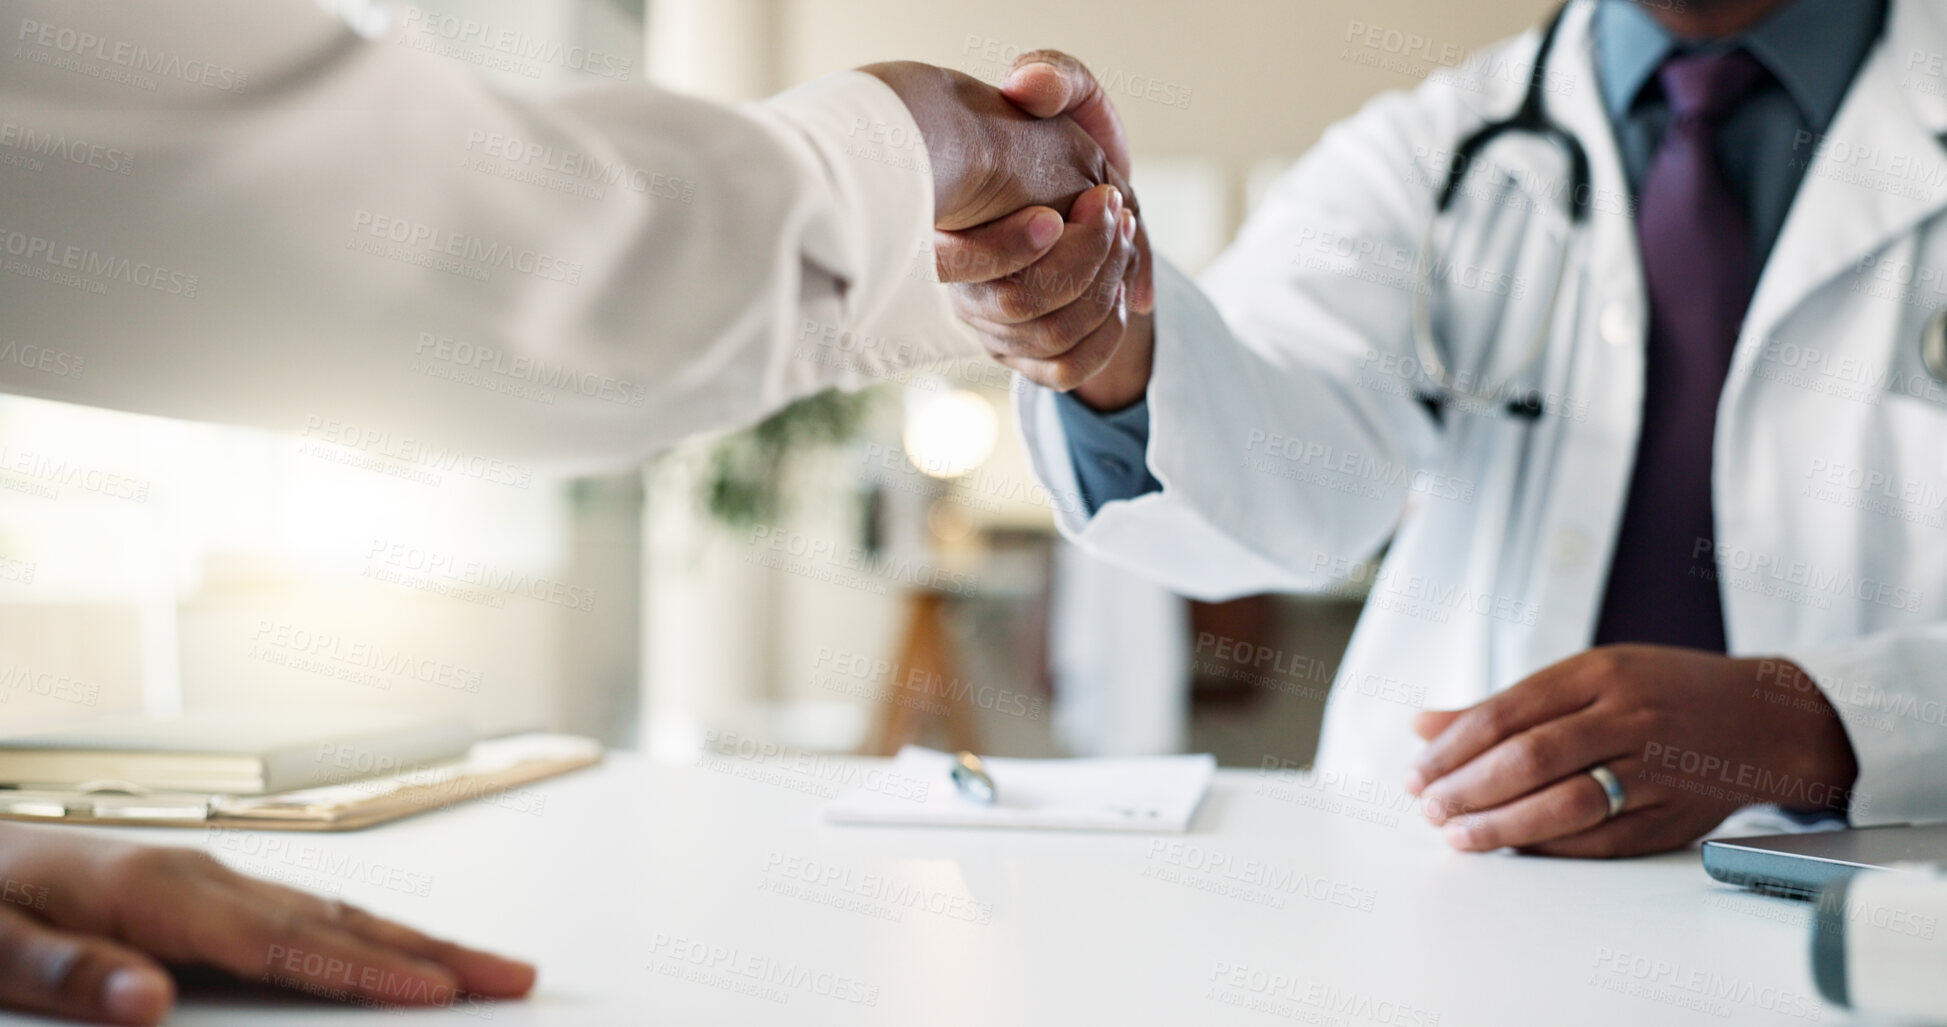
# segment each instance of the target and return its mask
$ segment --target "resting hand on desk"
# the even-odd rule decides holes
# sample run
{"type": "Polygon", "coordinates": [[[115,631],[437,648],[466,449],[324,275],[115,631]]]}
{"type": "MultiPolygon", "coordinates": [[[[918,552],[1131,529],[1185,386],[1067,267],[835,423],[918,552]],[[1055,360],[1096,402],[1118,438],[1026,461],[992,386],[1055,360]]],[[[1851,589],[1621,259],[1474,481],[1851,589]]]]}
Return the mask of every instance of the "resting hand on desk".
{"type": "Polygon", "coordinates": [[[1511,846],[1541,855],[1615,858],[1681,847],[1712,829],[1741,806],[1770,802],[1790,808],[1845,811],[1858,766],[1839,717],[1807,674],[1782,659],[1749,659],[1657,646],[1609,646],[1567,659],[1466,710],[1420,713],[1414,728],[1431,743],[1407,784],[1454,847],[1475,852],[1511,846]],[[1626,805],[1611,819],[1605,788],[1588,771],[1605,764],[1625,789],[1626,805]]]}
{"type": "Polygon", "coordinates": [[[165,1015],[173,1001],[173,985],[163,965],[210,966],[245,980],[283,984],[313,993],[407,1006],[466,1005],[475,998],[509,998],[527,994],[535,979],[534,967],[434,939],[346,905],[236,873],[199,850],[135,845],[69,829],[0,824],[0,1006],[96,1021],[153,1025],[165,1015]]]}

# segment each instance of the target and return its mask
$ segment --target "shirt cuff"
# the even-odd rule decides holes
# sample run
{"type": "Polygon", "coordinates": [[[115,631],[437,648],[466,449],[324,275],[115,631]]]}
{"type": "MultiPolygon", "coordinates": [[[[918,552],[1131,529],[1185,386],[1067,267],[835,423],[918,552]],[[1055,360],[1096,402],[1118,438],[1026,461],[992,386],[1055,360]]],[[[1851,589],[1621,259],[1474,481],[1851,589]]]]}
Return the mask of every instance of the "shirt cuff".
{"type": "Polygon", "coordinates": [[[1099,413],[1070,394],[1055,394],[1056,409],[1070,448],[1070,454],[1082,499],[1090,516],[1109,502],[1128,500],[1162,490],[1161,485],[1149,470],[1146,459],[1149,436],[1149,413],[1146,399],[1115,413],[1099,413]]]}
{"type": "Polygon", "coordinates": [[[931,247],[935,200],[928,150],[915,120],[899,96],[876,76],[856,71],[823,76],[746,108],[786,128],[808,150],[806,164],[828,189],[830,208],[803,227],[804,258],[839,281],[847,329],[863,333],[858,354],[873,374],[886,374],[927,357],[973,358],[984,355],[974,336],[956,323],[947,289],[939,283],[931,247]]]}

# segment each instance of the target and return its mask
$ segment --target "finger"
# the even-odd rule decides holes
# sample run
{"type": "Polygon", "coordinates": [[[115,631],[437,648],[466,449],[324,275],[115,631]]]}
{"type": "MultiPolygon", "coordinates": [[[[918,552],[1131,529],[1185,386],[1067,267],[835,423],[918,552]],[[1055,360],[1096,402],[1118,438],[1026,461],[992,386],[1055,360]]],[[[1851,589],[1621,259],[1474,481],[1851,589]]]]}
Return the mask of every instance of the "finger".
{"type": "Polygon", "coordinates": [[[526,995],[535,983],[537,971],[534,965],[428,936],[404,925],[378,917],[353,907],[344,907],[346,928],[359,936],[440,964],[456,972],[468,991],[495,998],[514,998],[526,995]]]}
{"type": "Polygon", "coordinates": [[[1058,359],[1094,333],[1120,309],[1127,305],[1122,279],[1126,263],[1133,250],[1128,245],[1112,248],[1107,259],[1075,300],[1047,315],[1018,324],[1006,325],[962,312],[962,319],[987,337],[991,352],[1032,359],[1058,359]]]}
{"type": "Polygon", "coordinates": [[[1617,858],[1661,852],[1683,845],[1694,837],[1683,825],[1680,819],[1681,812],[1676,805],[1666,803],[1623,814],[1582,832],[1522,848],[1523,853],[1566,858],[1617,858]]]}
{"type": "Polygon", "coordinates": [[[1024,324],[1054,313],[1082,298],[1095,283],[1118,242],[1118,220],[1126,213],[1119,192],[1105,185],[1084,194],[1076,204],[1060,241],[1040,261],[1003,279],[956,288],[954,305],[964,319],[976,319],[1002,325],[1024,324]]]}
{"type": "Polygon", "coordinates": [[[1060,358],[1047,360],[996,354],[997,361],[1040,385],[1062,392],[1071,391],[1096,374],[1113,358],[1128,324],[1127,304],[1119,296],[1110,317],[1092,333],[1060,358]]]}
{"type": "Polygon", "coordinates": [[[1595,698],[1580,675],[1558,672],[1559,663],[1464,711],[1430,743],[1406,781],[1407,790],[1414,795],[1422,794],[1427,786],[1507,738],[1543,722],[1578,711],[1595,698]]]}
{"type": "Polygon", "coordinates": [[[0,1005],[78,1019],[126,1024],[153,1024],[159,1022],[174,1001],[174,983],[159,965],[137,950],[103,937],[69,933],[52,928],[24,915],[0,911],[0,1005]]]}
{"type": "Polygon", "coordinates": [[[430,937],[403,924],[382,918],[350,904],[299,891],[256,878],[242,877],[240,885],[329,927],[340,929],[365,940],[444,966],[458,976],[464,991],[494,998],[514,998],[530,992],[538,973],[531,964],[430,937]]]}
{"type": "MultiPolygon", "coordinates": [[[[1450,845],[1463,851],[1491,851],[1498,848],[1533,846],[1589,831],[1610,820],[1608,795],[1600,783],[1587,773],[1574,773],[1532,793],[1495,808],[1466,814],[1447,822],[1442,831],[1450,845]]],[[[1653,798],[1640,789],[1626,793],[1626,801],[1618,820],[1625,814],[1654,805],[1653,798]]],[[[1621,762],[1611,766],[1620,776],[1629,769],[1621,762]]]]}
{"type": "Polygon", "coordinates": [[[1136,255],[1130,271],[1131,281],[1130,303],[1132,313],[1148,315],[1154,312],[1155,300],[1153,260],[1147,226],[1138,217],[1135,241],[1136,255]]]}
{"type": "Polygon", "coordinates": [[[1002,92],[1012,102],[1034,116],[1045,118],[1065,113],[1086,131],[1108,155],[1112,164],[1126,177],[1132,166],[1125,128],[1112,103],[1098,81],[1079,60],[1059,51],[1039,50],[1021,55],[1002,84],[1002,92]]]}
{"type": "Polygon", "coordinates": [[[205,886],[196,922],[185,926],[193,961],[209,964],[239,977],[276,984],[327,997],[372,999],[407,1006],[448,1005],[461,993],[457,974],[440,965],[366,940],[253,890],[213,883],[205,886]]]}
{"type": "Polygon", "coordinates": [[[947,283],[972,283],[985,282],[1019,272],[1042,259],[1063,236],[1066,225],[1060,213],[1046,207],[1033,206],[1025,208],[986,224],[958,231],[935,231],[935,256],[940,281],[947,283]]]}
{"type": "Polygon", "coordinates": [[[1636,750],[1635,740],[1624,723],[1604,712],[1586,711],[1548,721],[1503,741],[1427,786],[1421,793],[1428,818],[1438,825],[1463,813],[1499,806],[1599,763],[1623,757],[1636,750]]]}
{"type": "Polygon", "coordinates": [[[1412,722],[1412,729],[1424,740],[1430,741],[1444,731],[1465,711],[1461,710],[1442,711],[1426,710],[1415,715],[1412,722]]]}

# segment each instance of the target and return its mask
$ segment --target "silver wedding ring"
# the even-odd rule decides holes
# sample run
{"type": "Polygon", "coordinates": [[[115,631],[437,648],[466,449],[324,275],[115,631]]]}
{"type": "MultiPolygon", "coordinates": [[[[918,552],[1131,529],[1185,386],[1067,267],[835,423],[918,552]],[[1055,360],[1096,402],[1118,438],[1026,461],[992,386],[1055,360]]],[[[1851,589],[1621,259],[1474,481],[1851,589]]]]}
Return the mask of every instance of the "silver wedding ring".
{"type": "Polygon", "coordinates": [[[1623,811],[1626,801],[1626,792],[1619,778],[1605,765],[1597,765],[1589,770],[1588,774],[1601,786],[1606,795],[1608,802],[1607,818],[1613,818],[1623,811]]]}

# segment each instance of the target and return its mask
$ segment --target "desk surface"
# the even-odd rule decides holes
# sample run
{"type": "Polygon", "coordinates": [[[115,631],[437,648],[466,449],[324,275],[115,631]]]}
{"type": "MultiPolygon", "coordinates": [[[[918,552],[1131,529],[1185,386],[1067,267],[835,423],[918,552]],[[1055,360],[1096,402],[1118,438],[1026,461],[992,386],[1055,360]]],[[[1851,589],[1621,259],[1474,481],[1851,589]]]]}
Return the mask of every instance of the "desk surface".
{"type": "Polygon", "coordinates": [[[123,831],[149,841],[203,846],[237,867],[329,893],[449,936],[538,961],[541,983],[530,1001],[389,1015],[275,993],[190,989],[172,1024],[440,1022],[518,1025],[1006,1024],[1314,1024],[1393,1027],[1844,1022],[1818,999],[1809,975],[1804,907],[1725,889],[1704,876],[1695,852],[1606,864],[1449,852],[1404,799],[1371,799],[1301,777],[1225,771],[1185,837],[834,827],[821,822],[822,797],[881,764],[855,760],[761,761],[714,756],[693,767],[659,767],[625,754],[598,768],[518,792],[347,836],[123,831]]]}

